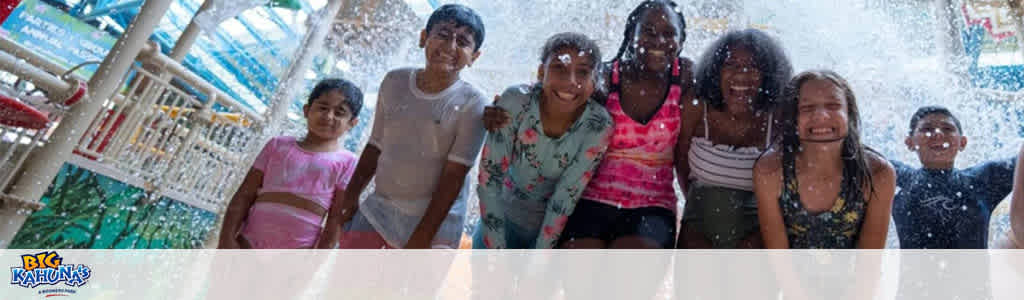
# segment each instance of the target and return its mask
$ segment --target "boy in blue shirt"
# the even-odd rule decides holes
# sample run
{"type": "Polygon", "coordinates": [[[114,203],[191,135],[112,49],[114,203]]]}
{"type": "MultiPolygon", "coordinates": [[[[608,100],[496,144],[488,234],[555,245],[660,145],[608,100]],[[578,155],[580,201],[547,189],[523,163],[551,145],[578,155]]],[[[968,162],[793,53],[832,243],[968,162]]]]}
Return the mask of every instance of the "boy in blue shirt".
{"type": "Polygon", "coordinates": [[[913,116],[910,123],[910,132],[905,142],[909,150],[916,152],[923,168],[913,168],[897,161],[892,161],[897,173],[897,188],[892,211],[902,249],[987,249],[990,216],[995,208],[1011,191],[1013,182],[1013,173],[1016,162],[1013,158],[990,161],[964,169],[953,168],[956,157],[967,145],[967,138],[962,135],[962,128],[958,119],[947,108],[936,106],[927,106],[919,109],[913,116]]]}

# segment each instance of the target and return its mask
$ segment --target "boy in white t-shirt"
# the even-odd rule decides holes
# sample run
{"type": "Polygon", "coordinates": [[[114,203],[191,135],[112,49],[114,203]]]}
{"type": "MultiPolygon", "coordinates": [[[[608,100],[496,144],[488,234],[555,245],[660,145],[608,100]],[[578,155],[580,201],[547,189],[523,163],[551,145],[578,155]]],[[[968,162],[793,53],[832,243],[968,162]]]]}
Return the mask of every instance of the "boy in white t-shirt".
{"type": "Polygon", "coordinates": [[[346,231],[340,242],[340,248],[359,249],[402,248],[457,248],[461,238],[466,209],[465,201],[467,173],[472,168],[486,135],[481,120],[485,99],[483,93],[459,78],[459,72],[474,62],[480,54],[479,49],[484,39],[484,29],[481,19],[473,10],[461,5],[443,5],[432,14],[420,36],[420,47],[425,49],[426,63],[423,69],[403,68],[389,72],[381,84],[370,139],[360,158],[345,195],[343,213],[330,220],[328,226],[346,225],[346,231]],[[375,175],[375,190],[364,202],[359,203],[360,194],[375,175]]]}

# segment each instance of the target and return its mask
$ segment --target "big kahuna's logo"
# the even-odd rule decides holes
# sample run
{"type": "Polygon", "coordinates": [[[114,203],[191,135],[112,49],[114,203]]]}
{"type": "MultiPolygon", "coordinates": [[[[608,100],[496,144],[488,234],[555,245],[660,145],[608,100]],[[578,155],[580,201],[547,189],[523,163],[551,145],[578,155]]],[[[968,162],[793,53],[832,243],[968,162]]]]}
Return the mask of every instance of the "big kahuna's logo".
{"type": "Polygon", "coordinates": [[[60,283],[73,287],[80,287],[86,284],[91,275],[91,269],[82,264],[63,264],[63,258],[58,255],[56,251],[51,251],[34,254],[30,254],[22,255],[21,267],[11,267],[12,280],[11,278],[11,284],[27,288],[34,288],[41,285],[56,285],[60,283]]]}

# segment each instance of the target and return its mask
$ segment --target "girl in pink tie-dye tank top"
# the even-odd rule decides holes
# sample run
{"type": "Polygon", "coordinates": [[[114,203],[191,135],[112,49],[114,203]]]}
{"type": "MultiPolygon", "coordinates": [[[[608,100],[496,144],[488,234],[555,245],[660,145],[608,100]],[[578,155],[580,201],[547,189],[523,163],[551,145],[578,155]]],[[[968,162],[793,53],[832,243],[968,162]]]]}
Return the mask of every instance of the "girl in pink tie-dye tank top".
{"type": "Polygon", "coordinates": [[[685,19],[673,1],[643,1],[628,17],[623,41],[618,54],[606,67],[608,96],[606,107],[614,122],[614,132],[604,158],[565,227],[562,246],[568,248],[672,248],[675,240],[677,197],[674,190],[678,137],[681,126],[681,104],[692,100],[692,61],[679,57],[685,37],[685,19]]]}

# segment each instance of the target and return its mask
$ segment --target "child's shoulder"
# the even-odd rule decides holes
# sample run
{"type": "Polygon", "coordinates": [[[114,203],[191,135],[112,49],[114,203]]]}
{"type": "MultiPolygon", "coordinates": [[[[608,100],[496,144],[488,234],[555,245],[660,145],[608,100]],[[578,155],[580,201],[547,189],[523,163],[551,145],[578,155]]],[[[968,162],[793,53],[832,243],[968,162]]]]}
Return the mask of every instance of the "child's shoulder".
{"type": "Polygon", "coordinates": [[[588,100],[586,104],[592,115],[603,123],[608,125],[612,125],[613,119],[608,111],[606,107],[597,101],[592,99],[593,100],[588,100]]]}
{"type": "Polygon", "coordinates": [[[486,98],[484,92],[478,87],[474,84],[464,80],[460,80],[461,88],[461,94],[471,102],[478,102],[482,104],[486,103],[486,98]]]}
{"type": "Polygon", "coordinates": [[[293,136],[281,135],[283,136],[277,136],[270,139],[267,143],[268,146],[272,145],[275,147],[279,147],[287,145],[292,144],[297,140],[297,138],[293,136]]]}
{"type": "Polygon", "coordinates": [[[388,71],[384,77],[383,82],[389,82],[397,80],[401,81],[403,79],[409,79],[411,74],[418,69],[411,67],[401,67],[403,68],[398,68],[388,71]]]}
{"type": "Polygon", "coordinates": [[[417,71],[418,69],[419,68],[411,67],[402,67],[394,69],[393,69],[389,71],[388,72],[385,77],[387,78],[391,78],[396,76],[400,76],[404,75],[407,76],[413,72],[417,71]]]}
{"type": "Polygon", "coordinates": [[[286,150],[290,146],[297,146],[295,137],[287,136],[276,136],[268,140],[263,146],[262,151],[263,155],[278,155],[276,154],[270,154],[273,153],[281,153],[286,150]]]}
{"type": "Polygon", "coordinates": [[[343,148],[337,151],[335,155],[338,161],[344,164],[348,165],[350,164],[354,166],[358,161],[359,157],[355,153],[343,148]]]}
{"type": "Polygon", "coordinates": [[[498,102],[494,104],[510,112],[517,111],[521,111],[523,107],[531,101],[533,91],[531,86],[526,84],[522,84],[518,85],[514,85],[510,86],[503,91],[498,102]]]}
{"type": "Polygon", "coordinates": [[[873,178],[877,178],[881,177],[883,179],[890,180],[896,177],[896,171],[892,164],[881,154],[870,149],[865,151],[865,157],[868,163],[868,166],[872,174],[873,178]]]}
{"type": "Polygon", "coordinates": [[[783,154],[781,150],[775,147],[771,147],[764,152],[755,162],[754,169],[754,174],[764,176],[777,176],[781,174],[782,170],[782,156],[783,154]]]}
{"type": "Polygon", "coordinates": [[[444,98],[447,103],[469,108],[465,110],[459,110],[466,113],[475,114],[483,114],[483,108],[491,103],[487,99],[483,91],[468,82],[459,80],[461,81],[455,82],[458,86],[446,96],[444,98]]]}

